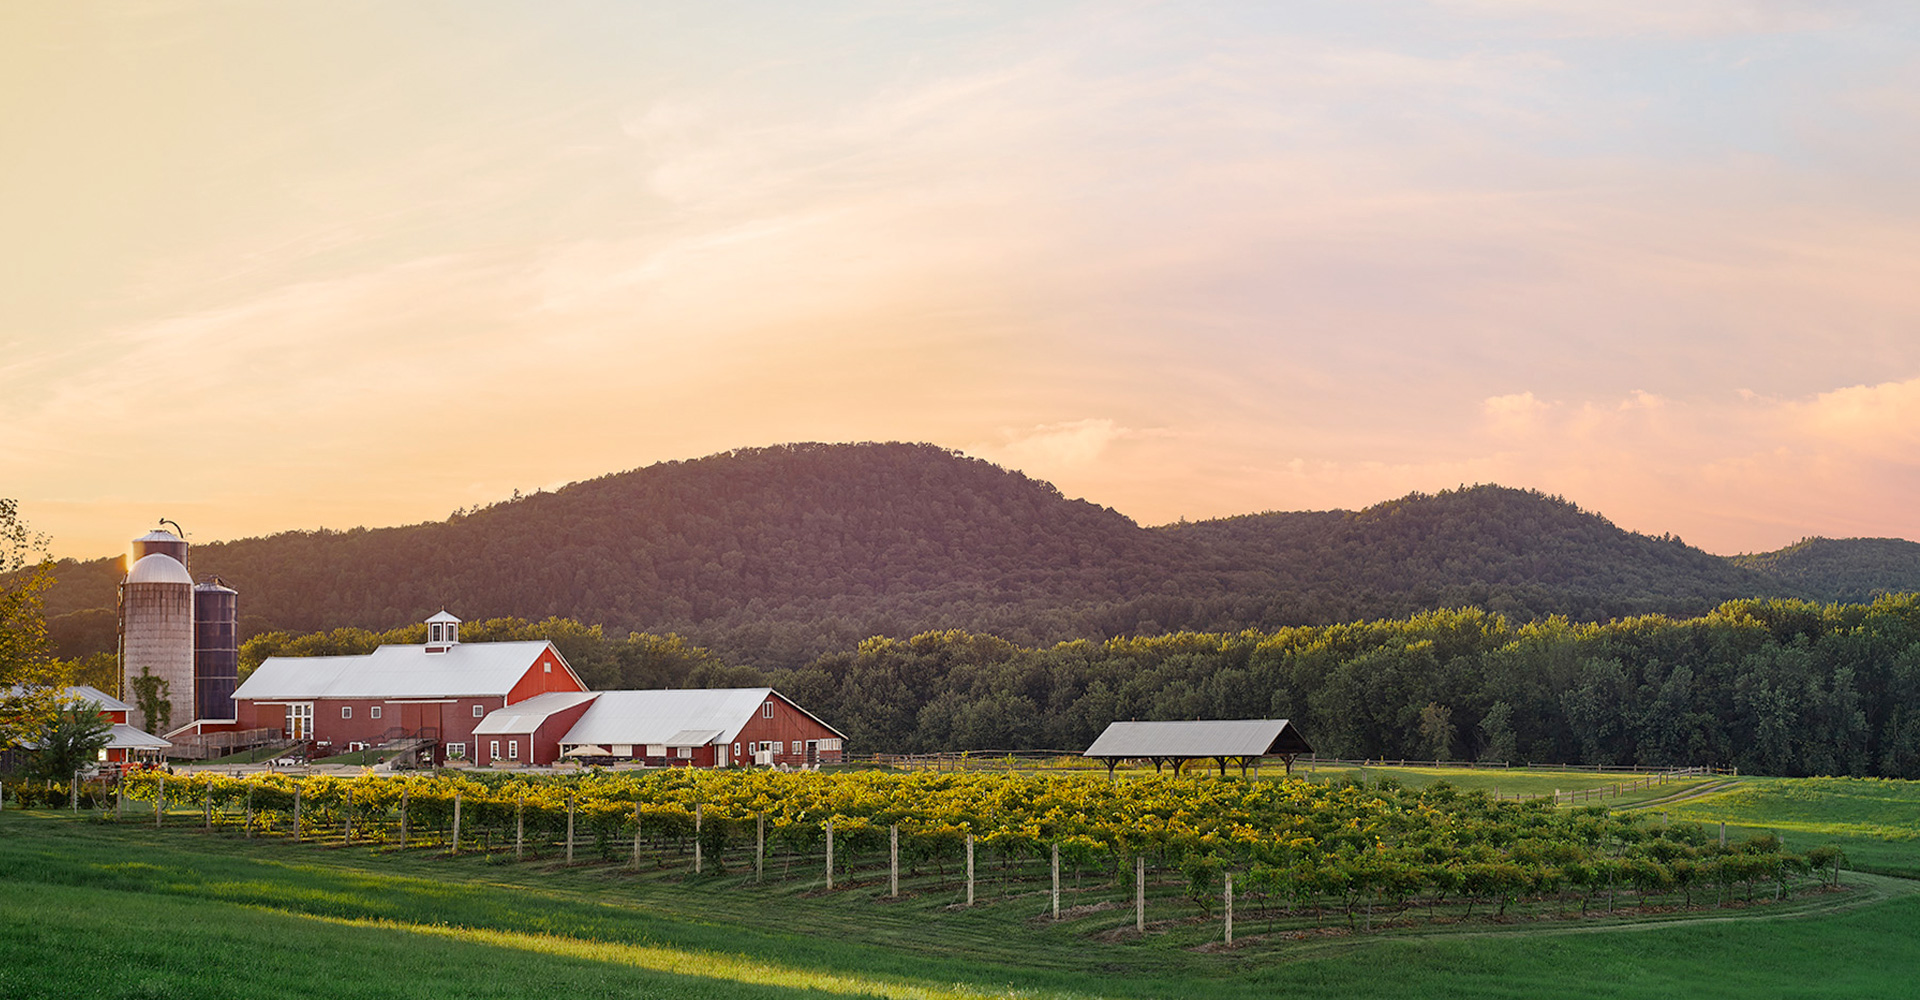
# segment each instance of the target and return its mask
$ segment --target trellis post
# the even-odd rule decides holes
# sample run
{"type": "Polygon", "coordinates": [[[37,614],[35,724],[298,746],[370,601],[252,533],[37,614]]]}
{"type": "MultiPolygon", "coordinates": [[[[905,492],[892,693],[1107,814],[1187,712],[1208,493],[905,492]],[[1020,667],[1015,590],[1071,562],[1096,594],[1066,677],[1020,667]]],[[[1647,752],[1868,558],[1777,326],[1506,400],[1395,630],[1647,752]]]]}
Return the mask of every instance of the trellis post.
{"type": "Polygon", "coordinates": [[[349,786],[346,796],[345,805],[344,846],[351,846],[353,833],[353,814],[352,810],[353,802],[352,790],[349,786]]]}
{"type": "Polygon", "coordinates": [[[459,849],[462,815],[462,809],[463,791],[457,789],[455,797],[452,824],[452,840],[449,850],[449,855],[457,855],[459,849]]]}
{"type": "Polygon", "coordinates": [[[833,838],[833,823],[830,818],[826,824],[826,888],[830,891],[834,888],[833,877],[833,863],[834,859],[833,838]]]}
{"type": "Polygon", "coordinates": [[[701,874],[703,869],[702,833],[703,825],[703,803],[697,803],[694,815],[695,825],[693,870],[696,875],[701,874]]]}
{"type": "Polygon", "coordinates": [[[1224,889],[1224,944],[1231,945],[1233,941],[1233,877],[1231,872],[1226,872],[1225,876],[1224,889]]]}
{"type": "Polygon", "coordinates": [[[296,784],[294,800],[294,839],[297,844],[303,840],[302,822],[303,784],[296,784]]]}
{"type": "Polygon", "coordinates": [[[1145,923],[1145,892],[1146,880],[1144,855],[1136,855],[1136,891],[1135,895],[1136,911],[1136,930],[1144,935],[1145,923]]]}
{"type": "Polygon", "coordinates": [[[246,801],[245,838],[249,839],[253,838],[254,810],[254,785],[249,781],[246,801]]]}
{"type": "Polygon", "coordinates": [[[77,770],[70,779],[70,793],[69,798],[70,802],[71,812],[77,815],[78,809],[78,795],[79,773],[77,770]]]}
{"type": "Polygon", "coordinates": [[[524,794],[517,796],[516,807],[516,827],[515,854],[516,860],[522,859],[523,853],[524,829],[524,794]]]}
{"type": "Polygon", "coordinates": [[[973,907],[975,899],[975,835],[969,831],[966,840],[966,906],[973,907]]]}
{"type": "Polygon", "coordinates": [[[641,804],[637,799],[634,804],[633,817],[635,829],[632,847],[631,868],[637,872],[640,866],[641,844],[641,804]]]}
{"type": "MultiPolygon", "coordinates": [[[[124,819],[125,794],[124,787],[124,776],[115,781],[115,821],[120,821],[124,819]]],[[[4,787],[0,784],[0,805],[4,804],[4,787]]]]}
{"type": "Polygon", "coordinates": [[[890,824],[890,885],[889,897],[899,897],[899,853],[898,830],[897,824],[890,824]]]}
{"type": "Polygon", "coordinates": [[[765,812],[760,812],[756,818],[755,880],[756,884],[762,881],[763,873],[765,834],[765,812]]]}
{"type": "Polygon", "coordinates": [[[1051,879],[1052,883],[1051,894],[1052,919],[1057,922],[1059,918],[1060,900],[1060,856],[1058,843],[1054,842],[1051,846],[1051,879]]]}
{"type": "Polygon", "coordinates": [[[203,825],[205,830],[211,830],[212,826],[212,814],[211,809],[212,787],[209,780],[203,799],[203,825]]]}
{"type": "Polygon", "coordinates": [[[570,865],[574,862],[575,807],[575,798],[569,794],[568,801],[568,810],[566,844],[566,863],[570,865]]]}
{"type": "Polygon", "coordinates": [[[402,800],[400,806],[400,818],[399,846],[402,851],[408,846],[410,827],[409,807],[410,803],[410,787],[403,787],[402,800]]]}
{"type": "Polygon", "coordinates": [[[161,827],[163,820],[163,806],[165,799],[165,775],[163,774],[158,777],[155,811],[155,827],[161,827]]]}

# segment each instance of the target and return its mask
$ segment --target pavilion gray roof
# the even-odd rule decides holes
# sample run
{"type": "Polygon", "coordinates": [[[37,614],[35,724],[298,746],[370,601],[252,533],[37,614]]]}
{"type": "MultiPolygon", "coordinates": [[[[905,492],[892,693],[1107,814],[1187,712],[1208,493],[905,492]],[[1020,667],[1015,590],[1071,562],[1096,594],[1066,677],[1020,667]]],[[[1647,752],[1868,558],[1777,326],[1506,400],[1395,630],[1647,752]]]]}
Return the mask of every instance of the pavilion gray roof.
{"type": "Polygon", "coordinates": [[[1289,722],[1283,719],[1169,721],[1149,722],[1113,722],[1082,755],[1099,758],[1185,758],[1254,757],[1272,754],[1313,753],[1312,748],[1289,722]]]}

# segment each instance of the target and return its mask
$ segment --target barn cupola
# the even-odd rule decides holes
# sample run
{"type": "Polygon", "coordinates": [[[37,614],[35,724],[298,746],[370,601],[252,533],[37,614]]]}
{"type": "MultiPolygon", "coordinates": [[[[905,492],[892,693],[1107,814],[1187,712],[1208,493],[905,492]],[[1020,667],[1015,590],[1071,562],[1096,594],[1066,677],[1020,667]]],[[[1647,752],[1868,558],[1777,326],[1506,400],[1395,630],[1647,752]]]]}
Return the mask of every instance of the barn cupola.
{"type": "Polygon", "coordinates": [[[425,653],[444,653],[459,642],[458,630],[462,620],[443,610],[427,620],[427,638],[425,653]]]}

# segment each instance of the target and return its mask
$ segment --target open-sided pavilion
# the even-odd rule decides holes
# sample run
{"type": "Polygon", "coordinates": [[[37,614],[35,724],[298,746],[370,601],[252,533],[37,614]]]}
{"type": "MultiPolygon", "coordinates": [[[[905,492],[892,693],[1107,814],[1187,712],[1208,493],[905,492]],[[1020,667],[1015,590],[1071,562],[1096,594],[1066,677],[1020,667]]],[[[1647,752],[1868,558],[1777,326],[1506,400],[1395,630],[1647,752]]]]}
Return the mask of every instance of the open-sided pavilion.
{"type": "Polygon", "coordinates": [[[1238,763],[1243,776],[1251,764],[1256,774],[1261,757],[1280,756],[1289,774],[1296,755],[1314,753],[1311,747],[1290,721],[1281,719],[1113,722],[1082,755],[1104,761],[1111,776],[1120,760],[1142,759],[1151,761],[1158,772],[1165,764],[1172,764],[1176,773],[1190,760],[1215,760],[1223,776],[1230,760],[1238,763]]]}

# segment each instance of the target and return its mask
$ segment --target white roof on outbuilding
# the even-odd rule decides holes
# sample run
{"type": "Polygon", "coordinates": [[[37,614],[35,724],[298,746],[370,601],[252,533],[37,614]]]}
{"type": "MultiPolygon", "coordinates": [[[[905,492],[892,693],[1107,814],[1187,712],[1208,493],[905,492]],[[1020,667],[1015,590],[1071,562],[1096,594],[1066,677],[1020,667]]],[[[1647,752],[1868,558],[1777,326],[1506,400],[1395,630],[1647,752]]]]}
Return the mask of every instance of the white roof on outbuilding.
{"type": "Polygon", "coordinates": [[[489,713],[472,731],[477,735],[517,735],[533,733],[553,715],[597,698],[600,692],[551,692],[539,695],[489,713]]]}
{"type": "Polygon", "coordinates": [[[120,700],[90,685],[77,685],[63,689],[59,699],[63,704],[78,701],[91,701],[99,704],[103,711],[132,711],[132,707],[120,700]]]}
{"type": "MultiPolygon", "coordinates": [[[[267,658],[232,695],[237,700],[275,701],[331,698],[384,699],[505,696],[551,644],[544,640],[468,643],[436,648],[445,651],[429,653],[426,645],[385,645],[366,655],[267,658]]],[[[555,649],[555,658],[571,672],[555,649]]]]}
{"type": "Polygon", "coordinates": [[[164,749],[173,746],[171,742],[152,735],[125,723],[116,723],[112,726],[110,742],[106,745],[108,749],[164,749]]]}
{"type": "Polygon", "coordinates": [[[1090,757],[1115,758],[1169,758],[1254,757],[1270,754],[1311,753],[1312,749],[1288,720],[1257,719],[1253,720],[1230,720],[1113,722],[1082,755],[1090,757]]]}
{"type": "MultiPolygon", "coordinates": [[[[771,696],[819,721],[771,688],[763,687],[734,689],[664,689],[603,692],[570,731],[559,742],[564,744],[697,746],[732,742],[771,696]]],[[[844,736],[821,721],[821,725],[838,736],[844,736]]]]}

